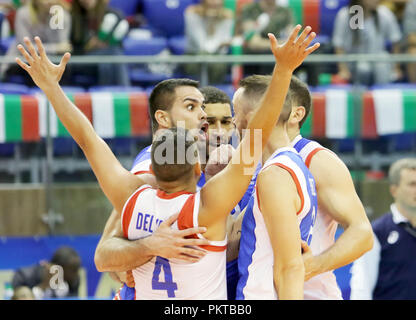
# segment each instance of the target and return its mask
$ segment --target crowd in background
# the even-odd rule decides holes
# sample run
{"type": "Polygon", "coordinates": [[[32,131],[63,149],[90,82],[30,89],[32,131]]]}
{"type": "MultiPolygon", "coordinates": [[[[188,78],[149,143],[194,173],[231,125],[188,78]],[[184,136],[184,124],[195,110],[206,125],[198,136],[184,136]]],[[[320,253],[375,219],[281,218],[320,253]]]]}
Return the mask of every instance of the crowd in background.
{"type": "MultiPolygon", "coordinates": [[[[45,44],[49,54],[61,54],[67,50],[76,55],[123,55],[123,39],[129,36],[129,32],[147,27],[140,3],[134,15],[126,17],[118,10],[109,6],[109,0],[1,0],[0,7],[3,16],[0,33],[3,40],[14,34],[16,43],[22,42],[24,36],[40,36],[45,44]],[[58,4],[64,9],[64,29],[52,31],[48,17],[51,7],[58,4]]],[[[231,53],[232,46],[237,43],[242,45],[242,53],[246,54],[269,53],[268,32],[274,33],[280,41],[284,41],[289,31],[295,24],[294,14],[287,1],[277,0],[239,1],[235,11],[228,9],[222,0],[202,0],[189,5],[184,12],[184,34],[187,41],[183,52],[190,55],[207,54],[211,55],[231,53]]],[[[324,47],[325,53],[331,52],[335,54],[352,53],[416,53],[416,0],[351,0],[347,7],[340,8],[334,22],[332,38],[324,47]],[[350,8],[358,4],[363,10],[364,18],[359,28],[351,28],[350,24],[352,16],[350,8]]],[[[416,63],[361,62],[357,64],[349,63],[339,63],[331,72],[336,83],[360,83],[366,85],[381,84],[393,82],[416,82],[416,63]]],[[[126,66],[121,64],[101,64],[86,68],[72,66],[62,81],[69,83],[75,79],[70,75],[75,74],[79,77],[95,77],[97,85],[116,84],[126,86],[132,84],[126,66]]],[[[225,83],[230,72],[229,64],[209,64],[209,79],[211,83],[225,83]]],[[[1,71],[2,81],[17,82],[16,75],[23,76],[17,66],[3,65],[1,71]]],[[[189,63],[182,68],[183,75],[197,78],[201,71],[200,64],[189,63]]],[[[246,73],[268,73],[270,66],[247,66],[246,73]]],[[[14,56],[17,52],[14,43],[9,44],[6,55],[14,56]]]]}

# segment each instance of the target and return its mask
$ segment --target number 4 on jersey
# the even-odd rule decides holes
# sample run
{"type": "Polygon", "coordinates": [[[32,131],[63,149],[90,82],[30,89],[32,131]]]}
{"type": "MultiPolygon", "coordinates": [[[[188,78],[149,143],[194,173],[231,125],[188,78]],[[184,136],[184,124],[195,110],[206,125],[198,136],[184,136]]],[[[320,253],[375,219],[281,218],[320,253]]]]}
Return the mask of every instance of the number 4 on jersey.
{"type": "Polygon", "coordinates": [[[169,298],[175,298],[175,292],[178,288],[176,283],[172,281],[172,274],[170,265],[168,260],[164,258],[157,256],[155,263],[155,268],[153,273],[152,284],[152,290],[166,290],[169,298]],[[159,281],[159,277],[162,267],[164,272],[164,278],[165,282],[159,281]]]}

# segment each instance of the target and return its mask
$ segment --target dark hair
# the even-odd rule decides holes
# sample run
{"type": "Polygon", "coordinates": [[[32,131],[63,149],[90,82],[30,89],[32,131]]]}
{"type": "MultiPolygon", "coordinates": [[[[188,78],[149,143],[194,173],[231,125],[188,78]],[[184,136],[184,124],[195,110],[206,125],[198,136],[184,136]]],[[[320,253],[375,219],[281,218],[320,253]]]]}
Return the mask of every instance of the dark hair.
{"type": "Polygon", "coordinates": [[[161,181],[168,182],[179,180],[185,180],[189,178],[193,171],[193,167],[198,160],[198,152],[195,137],[191,134],[189,130],[179,127],[174,127],[172,128],[159,130],[155,135],[155,138],[152,144],[151,157],[152,169],[157,179],[161,181]]]}
{"type": "Polygon", "coordinates": [[[295,76],[292,76],[289,88],[289,90],[292,94],[292,105],[294,104],[298,106],[303,106],[305,109],[305,115],[299,123],[299,128],[301,128],[308,116],[310,112],[312,104],[312,98],[307,84],[295,76]]]}
{"type": "Polygon", "coordinates": [[[74,258],[79,259],[80,259],[79,255],[78,254],[73,248],[66,246],[62,246],[54,252],[50,262],[54,264],[62,266],[66,266],[73,262],[74,258]]]}
{"type": "Polygon", "coordinates": [[[204,97],[204,103],[206,104],[217,103],[230,104],[231,106],[231,100],[229,96],[223,91],[215,87],[211,86],[207,86],[200,89],[200,90],[204,97]]]}
{"type": "Polygon", "coordinates": [[[149,100],[149,112],[152,124],[152,131],[155,132],[158,128],[158,124],[155,118],[155,111],[160,110],[169,111],[175,98],[175,92],[176,88],[184,86],[191,86],[197,88],[199,87],[199,82],[194,80],[188,79],[169,79],[160,82],[155,86],[150,95],[149,100]]]}
{"type": "MultiPolygon", "coordinates": [[[[302,106],[305,108],[305,115],[299,124],[300,128],[306,120],[311,108],[312,99],[307,84],[303,82],[298,78],[293,75],[292,76],[289,88],[281,115],[279,119],[281,121],[288,121],[291,111],[293,105],[302,106]]],[[[260,101],[267,89],[271,81],[272,77],[269,75],[252,75],[245,78],[240,81],[240,86],[245,88],[244,95],[253,101],[260,101]]]]}

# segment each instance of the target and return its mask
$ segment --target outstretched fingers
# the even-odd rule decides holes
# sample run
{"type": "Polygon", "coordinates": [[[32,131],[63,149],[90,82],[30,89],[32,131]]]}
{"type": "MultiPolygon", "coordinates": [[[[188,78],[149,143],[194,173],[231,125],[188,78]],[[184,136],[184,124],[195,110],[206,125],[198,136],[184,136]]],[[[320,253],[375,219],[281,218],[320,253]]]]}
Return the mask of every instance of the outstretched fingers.
{"type": "Polygon", "coordinates": [[[316,43],[312,46],[306,49],[304,53],[306,54],[304,55],[308,55],[312,53],[320,47],[320,43],[318,42],[316,43]]]}
{"type": "Polygon", "coordinates": [[[31,55],[27,52],[23,45],[19,44],[17,47],[18,50],[23,56],[29,64],[31,64],[35,61],[34,60],[31,55]]]}
{"type": "Polygon", "coordinates": [[[295,43],[297,36],[302,27],[301,25],[297,25],[292,31],[290,35],[289,34],[288,42],[293,43],[295,43]]]}
{"type": "Polygon", "coordinates": [[[32,43],[28,37],[24,37],[24,42],[31,56],[34,60],[39,59],[39,56],[35,48],[32,43]]]}
{"type": "Polygon", "coordinates": [[[21,58],[16,58],[15,60],[18,65],[23,68],[26,72],[30,72],[30,66],[29,66],[20,59],[21,58]]]}

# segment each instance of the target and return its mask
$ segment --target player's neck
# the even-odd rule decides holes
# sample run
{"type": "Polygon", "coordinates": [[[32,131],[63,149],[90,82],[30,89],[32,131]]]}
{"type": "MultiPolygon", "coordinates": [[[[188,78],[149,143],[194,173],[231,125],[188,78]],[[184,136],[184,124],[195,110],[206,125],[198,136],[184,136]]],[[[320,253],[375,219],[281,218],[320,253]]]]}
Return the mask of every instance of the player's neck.
{"type": "Polygon", "coordinates": [[[160,182],[159,180],[158,185],[159,183],[159,188],[169,194],[178,192],[182,192],[182,191],[194,193],[196,192],[196,185],[195,181],[190,181],[186,182],[180,181],[164,182],[160,182]]]}
{"type": "Polygon", "coordinates": [[[274,129],[269,139],[269,141],[263,152],[263,164],[267,159],[271,158],[270,157],[277,149],[290,146],[290,140],[283,125],[278,124],[274,129]]]}
{"type": "Polygon", "coordinates": [[[293,141],[299,134],[300,136],[300,132],[299,128],[295,127],[288,127],[287,131],[287,135],[288,135],[290,141],[293,141]]]}

